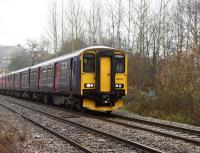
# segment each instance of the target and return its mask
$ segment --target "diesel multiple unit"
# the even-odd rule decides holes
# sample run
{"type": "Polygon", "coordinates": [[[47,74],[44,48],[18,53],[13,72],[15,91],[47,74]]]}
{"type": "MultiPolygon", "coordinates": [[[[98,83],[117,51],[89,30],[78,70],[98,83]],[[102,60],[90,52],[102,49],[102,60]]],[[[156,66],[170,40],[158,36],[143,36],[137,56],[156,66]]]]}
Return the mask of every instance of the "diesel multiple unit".
{"type": "Polygon", "coordinates": [[[124,51],[104,46],[93,46],[56,58],[43,62],[39,64],[9,73],[0,77],[0,91],[1,93],[18,97],[22,97],[50,104],[64,104],[68,107],[79,109],[77,110],[84,108],[97,111],[105,111],[109,112],[123,106],[123,102],[122,97],[127,94],[127,55],[124,51]]]}

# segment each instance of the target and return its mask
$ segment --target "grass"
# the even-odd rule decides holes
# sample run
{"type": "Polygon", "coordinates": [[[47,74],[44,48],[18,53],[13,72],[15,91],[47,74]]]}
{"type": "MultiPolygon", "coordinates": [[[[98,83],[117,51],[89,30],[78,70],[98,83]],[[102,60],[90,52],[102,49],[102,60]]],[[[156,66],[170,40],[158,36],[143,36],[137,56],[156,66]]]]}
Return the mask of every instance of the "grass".
{"type": "Polygon", "coordinates": [[[196,126],[200,126],[200,123],[195,120],[189,116],[188,116],[182,112],[171,113],[169,112],[166,113],[165,111],[156,109],[148,109],[148,106],[140,105],[139,107],[138,104],[136,105],[126,106],[118,111],[124,112],[128,112],[133,113],[146,117],[151,117],[164,120],[176,122],[187,124],[195,125],[196,126]]]}
{"type": "Polygon", "coordinates": [[[15,128],[9,121],[6,121],[6,118],[4,115],[5,118],[2,118],[0,115],[0,130],[1,128],[0,133],[0,153],[18,153],[19,151],[17,149],[17,143],[25,141],[26,137],[25,133],[19,129],[15,128]]]}
{"type": "Polygon", "coordinates": [[[146,94],[137,88],[132,88],[130,89],[129,90],[129,94],[124,98],[125,104],[124,108],[123,108],[118,111],[125,112],[131,112],[142,116],[149,117],[157,118],[159,119],[171,121],[188,124],[197,125],[195,126],[200,126],[200,120],[198,117],[199,111],[192,111],[192,103],[190,102],[185,98],[180,98],[184,100],[179,100],[180,96],[175,99],[168,97],[167,99],[166,96],[162,97],[150,97],[146,94]]]}

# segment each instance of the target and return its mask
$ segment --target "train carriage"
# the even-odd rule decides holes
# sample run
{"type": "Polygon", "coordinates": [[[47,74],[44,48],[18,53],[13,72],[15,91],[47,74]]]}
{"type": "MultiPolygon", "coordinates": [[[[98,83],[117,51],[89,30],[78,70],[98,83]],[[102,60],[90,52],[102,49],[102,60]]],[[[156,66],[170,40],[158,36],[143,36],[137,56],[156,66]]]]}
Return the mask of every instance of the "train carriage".
{"type": "MultiPolygon", "coordinates": [[[[100,111],[111,111],[119,108],[123,106],[123,102],[122,97],[127,94],[127,56],[126,52],[116,49],[108,47],[102,46],[93,46],[65,55],[61,56],[24,69],[16,71],[11,74],[5,75],[8,80],[4,81],[10,86],[6,86],[6,90],[10,90],[13,89],[18,91],[19,87],[23,97],[28,97],[40,101],[44,101],[48,103],[60,104],[64,104],[71,107],[78,109],[86,108],[91,110],[100,111]]],[[[3,89],[1,85],[1,90],[3,89]]]]}

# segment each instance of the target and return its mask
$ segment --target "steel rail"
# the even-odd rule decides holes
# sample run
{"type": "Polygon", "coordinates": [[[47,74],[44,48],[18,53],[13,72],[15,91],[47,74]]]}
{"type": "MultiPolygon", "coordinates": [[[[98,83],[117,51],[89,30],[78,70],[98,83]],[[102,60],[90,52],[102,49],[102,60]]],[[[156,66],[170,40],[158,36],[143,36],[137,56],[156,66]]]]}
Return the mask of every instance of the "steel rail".
{"type": "Polygon", "coordinates": [[[10,100],[6,100],[12,103],[14,103],[22,107],[24,107],[32,110],[38,112],[42,113],[46,115],[54,118],[64,122],[67,123],[69,123],[75,125],[79,127],[84,128],[88,130],[93,131],[95,133],[106,136],[106,137],[114,139],[120,142],[122,142],[129,145],[130,146],[135,146],[135,147],[144,151],[150,152],[153,153],[164,153],[163,151],[159,150],[156,149],[139,143],[131,141],[126,139],[120,138],[120,137],[109,134],[95,129],[88,126],[77,123],[66,119],[58,116],[56,115],[50,114],[44,111],[40,110],[39,109],[28,106],[26,106],[22,104],[17,103],[10,100]]]}
{"type": "Polygon", "coordinates": [[[116,114],[112,114],[113,117],[117,117],[123,119],[123,120],[132,121],[145,124],[150,124],[148,125],[163,127],[173,130],[176,129],[174,130],[179,130],[181,132],[185,132],[190,134],[194,134],[200,136],[200,130],[191,129],[183,127],[175,126],[176,125],[171,125],[163,123],[153,121],[149,121],[149,120],[142,119],[131,117],[124,116],[116,114]]]}
{"type": "MultiPolygon", "coordinates": [[[[108,122],[120,125],[126,127],[130,128],[137,129],[153,133],[158,134],[163,136],[172,138],[182,140],[186,142],[192,143],[198,145],[200,145],[200,141],[186,137],[181,136],[174,134],[161,131],[157,130],[144,127],[142,127],[138,125],[133,125],[125,123],[119,121],[115,121],[110,119],[100,118],[102,117],[96,117],[97,119],[108,122]]],[[[174,132],[178,132],[176,131],[171,131],[174,132]]],[[[167,130],[166,127],[165,130],[167,130]]],[[[186,133],[181,133],[184,134],[186,133]]]]}
{"type": "Polygon", "coordinates": [[[34,124],[48,132],[54,135],[62,140],[67,142],[73,146],[74,146],[87,153],[92,153],[94,152],[85,147],[79,144],[72,140],[71,140],[68,138],[62,135],[57,132],[54,131],[47,127],[46,127],[39,123],[31,119],[20,113],[19,113],[16,111],[4,105],[0,104],[0,105],[13,112],[19,115],[25,119],[26,120],[34,124]]]}
{"type": "MultiPolygon", "coordinates": [[[[172,138],[182,140],[186,142],[196,144],[196,145],[200,145],[200,141],[186,137],[181,136],[174,134],[161,131],[153,129],[142,127],[137,125],[133,125],[125,123],[119,121],[115,121],[110,119],[102,118],[104,117],[98,117],[93,115],[83,114],[85,113],[76,112],[76,114],[82,115],[90,118],[97,119],[107,122],[113,123],[116,124],[130,128],[137,129],[153,133],[158,134],[163,136],[172,138]]],[[[138,122],[144,124],[148,124],[151,126],[156,126],[163,129],[167,130],[167,128],[171,130],[174,130],[171,132],[182,132],[181,134],[185,134],[186,133],[196,135],[194,136],[200,136],[200,131],[194,130],[195,129],[190,129],[182,127],[175,126],[161,123],[150,121],[136,118],[123,116],[116,114],[110,114],[109,117],[117,117],[116,119],[120,118],[121,119],[134,122],[138,122]],[[177,131],[173,131],[175,130],[177,130],[177,131]]],[[[10,100],[6,100],[17,104],[19,104],[10,100]]],[[[75,114],[74,110],[69,112],[75,114]]],[[[46,105],[40,104],[40,105],[49,107],[46,105]]],[[[27,102],[31,103],[30,101],[27,102]]],[[[103,115],[105,115],[104,112],[103,115]]],[[[21,105],[20,103],[19,105],[21,105]]],[[[23,104],[22,106],[24,106],[23,104]]],[[[56,109],[58,109],[57,107],[56,109]]],[[[60,111],[60,108],[59,109],[60,111]]]]}

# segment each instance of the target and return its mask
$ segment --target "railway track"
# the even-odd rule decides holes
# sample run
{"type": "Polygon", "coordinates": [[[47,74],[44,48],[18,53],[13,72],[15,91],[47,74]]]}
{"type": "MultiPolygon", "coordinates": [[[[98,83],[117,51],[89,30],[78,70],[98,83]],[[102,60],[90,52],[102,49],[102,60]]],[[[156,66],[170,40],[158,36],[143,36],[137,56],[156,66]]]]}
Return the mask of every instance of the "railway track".
{"type": "MultiPolygon", "coordinates": [[[[137,129],[153,133],[167,137],[174,138],[172,139],[182,140],[186,142],[191,143],[196,145],[200,145],[200,132],[199,130],[191,129],[183,127],[172,125],[162,123],[153,121],[151,121],[139,118],[130,117],[119,115],[115,113],[109,114],[101,113],[99,114],[100,116],[96,116],[89,114],[82,113],[76,112],[77,115],[77,113],[82,116],[86,116],[90,118],[95,118],[103,121],[120,125],[126,127],[134,129],[137,129]],[[105,116],[106,117],[102,117],[101,115],[105,116]]],[[[72,110],[71,113],[74,113],[72,110]]]]}
{"type": "Polygon", "coordinates": [[[112,114],[112,118],[105,118],[97,117],[100,119],[109,122],[132,128],[138,129],[150,132],[172,138],[182,140],[186,142],[192,143],[198,145],[200,145],[200,132],[199,130],[191,129],[183,127],[176,126],[153,121],[151,121],[143,119],[136,118],[123,116],[116,114],[112,114]],[[135,124],[136,123],[138,124],[135,124]]]}
{"type": "Polygon", "coordinates": [[[33,120],[18,112],[13,109],[10,108],[4,105],[0,104],[2,106],[15,113],[19,115],[25,119],[26,120],[32,123],[41,128],[49,133],[50,133],[55,136],[68,143],[75,147],[76,147],[82,151],[84,151],[86,153],[92,153],[94,152],[85,147],[79,144],[72,140],[71,140],[68,138],[62,135],[57,132],[50,129],[51,128],[46,127],[39,123],[33,120]]]}
{"type": "Polygon", "coordinates": [[[123,116],[116,114],[112,114],[113,117],[119,118],[123,120],[131,121],[141,123],[150,125],[154,126],[165,127],[169,129],[173,129],[172,130],[174,129],[179,130],[183,132],[194,134],[196,134],[200,136],[200,130],[196,130],[183,127],[175,126],[176,125],[171,125],[163,123],[152,121],[146,120],[144,119],[131,117],[123,116]]]}
{"type": "MultiPolygon", "coordinates": [[[[168,137],[179,140],[183,140],[183,141],[197,145],[200,145],[200,131],[183,127],[176,126],[147,120],[143,119],[136,118],[123,116],[116,114],[103,114],[101,113],[97,116],[89,114],[71,111],[69,112],[73,114],[73,115],[84,116],[94,119],[94,118],[97,119],[107,122],[117,124],[126,127],[134,129],[137,129],[153,133],[167,137],[168,137]],[[103,115],[104,117],[100,116],[103,115]]],[[[61,110],[61,108],[56,107],[56,109],[61,110]]],[[[47,105],[44,106],[48,107],[47,105]]]]}
{"type": "MultiPolygon", "coordinates": [[[[108,139],[109,142],[117,142],[116,144],[121,144],[123,147],[123,145],[127,147],[131,150],[134,150],[134,152],[149,152],[162,153],[163,151],[158,150],[154,148],[141,144],[127,140],[123,138],[118,137],[105,132],[100,131],[90,127],[71,121],[67,119],[50,113],[46,111],[45,111],[35,108],[25,105],[21,104],[11,101],[9,101],[9,103],[26,109],[30,111],[30,110],[36,112],[34,113],[39,113],[51,118],[52,118],[55,120],[57,120],[66,124],[70,124],[71,126],[75,126],[82,129],[83,133],[86,131],[88,132],[92,132],[97,136],[98,136],[108,139]]],[[[19,114],[26,119],[35,124],[36,124],[51,133],[59,137],[75,146],[79,148],[85,152],[94,152],[96,151],[90,149],[94,147],[96,146],[92,146],[86,147],[80,144],[79,144],[73,140],[69,140],[71,139],[65,137],[61,134],[50,129],[39,123],[34,121],[34,119],[32,119],[23,114],[18,111],[17,111],[11,107],[1,103],[2,106],[6,107],[12,111],[19,114]]],[[[113,146],[114,148],[116,147],[115,144],[113,146]]],[[[81,133],[80,131],[79,133],[81,133]]],[[[105,143],[104,145],[106,145],[105,143]]]]}

